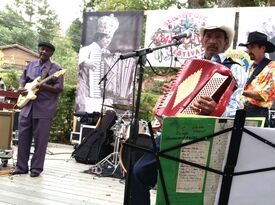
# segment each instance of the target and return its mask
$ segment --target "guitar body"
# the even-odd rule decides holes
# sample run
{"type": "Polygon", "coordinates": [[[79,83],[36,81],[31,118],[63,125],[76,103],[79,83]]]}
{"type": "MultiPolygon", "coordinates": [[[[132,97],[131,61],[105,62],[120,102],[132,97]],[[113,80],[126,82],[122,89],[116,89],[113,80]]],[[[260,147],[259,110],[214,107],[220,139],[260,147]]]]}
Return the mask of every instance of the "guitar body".
{"type": "Polygon", "coordinates": [[[30,100],[34,100],[38,97],[34,94],[36,94],[38,90],[37,88],[37,85],[39,85],[39,81],[41,77],[40,76],[38,77],[33,81],[31,83],[27,83],[24,88],[27,89],[27,95],[20,95],[17,102],[17,106],[20,108],[23,108],[30,100]]]}

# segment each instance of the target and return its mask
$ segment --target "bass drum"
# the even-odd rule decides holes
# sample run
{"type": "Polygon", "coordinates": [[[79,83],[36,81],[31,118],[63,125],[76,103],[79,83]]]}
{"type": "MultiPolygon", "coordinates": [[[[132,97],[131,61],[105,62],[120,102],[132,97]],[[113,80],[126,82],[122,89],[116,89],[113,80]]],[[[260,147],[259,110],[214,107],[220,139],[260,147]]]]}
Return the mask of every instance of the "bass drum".
{"type": "MultiPolygon", "coordinates": [[[[124,173],[127,173],[127,171],[128,163],[127,165],[128,159],[129,148],[128,146],[124,146],[125,143],[129,143],[129,139],[125,140],[127,141],[121,143],[119,154],[119,162],[124,173]]],[[[152,141],[150,135],[146,134],[138,134],[136,145],[140,147],[151,149],[152,147],[152,141]]],[[[137,148],[132,148],[133,152],[135,152],[133,162],[137,162],[141,157],[144,153],[144,151],[137,148]]]]}

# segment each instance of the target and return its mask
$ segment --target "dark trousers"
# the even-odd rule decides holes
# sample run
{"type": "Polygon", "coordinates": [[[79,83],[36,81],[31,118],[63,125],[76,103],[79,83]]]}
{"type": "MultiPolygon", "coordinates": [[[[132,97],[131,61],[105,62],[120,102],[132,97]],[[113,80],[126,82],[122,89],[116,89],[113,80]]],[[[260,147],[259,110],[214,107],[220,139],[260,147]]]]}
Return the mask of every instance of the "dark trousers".
{"type": "Polygon", "coordinates": [[[131,205],[150,205],[150,189],[155,186],[155,185],[157,181],[157,173],[158,167],[155,155],[154,155],[150,153],[145,153],[134,165],[131,180],[132,180],[131,185],[131,205]]]}
{"type": "MultiPolygon", "coordinates": [[[[151,153],[144,153],[144,155],[134,164],[132,174],[131,180],[132,180],[130,189],[131,197],[131,205],[150,205],[150,189],[156,185],[157,181],[158,169],[158,165],[157,160],[155,155],[151,153]]],[[[160,135],[155,138],[156,147],[158,151],[159,150],[160,144],[160,135]]]]}
{"type": "Polygon", "coordinates": [[[49,135],[51,127],[51,119],[34,119],[31,117],[26,118],[20,115],[19,120],[19,137],[17,157],[16,169],[20,171],[27,172],[29,169],[28,163],[30,155],[31,143],[32,145],[32,139],[34,139],[34,153],[31,160],[30,167],[30,171],[41,173],[43,170],[46,151],[47,146],[49,138],[49,135]]]}
{"type": "Polygon", "coordinates": [[[265,108],[251,105],[250,103],[248,106],[245,106],[246,114],[247,117],[265,117],[265,122],[264,126],[267,127],[268,127],[269,123],[269,112],[268,108],[265,108]]]}

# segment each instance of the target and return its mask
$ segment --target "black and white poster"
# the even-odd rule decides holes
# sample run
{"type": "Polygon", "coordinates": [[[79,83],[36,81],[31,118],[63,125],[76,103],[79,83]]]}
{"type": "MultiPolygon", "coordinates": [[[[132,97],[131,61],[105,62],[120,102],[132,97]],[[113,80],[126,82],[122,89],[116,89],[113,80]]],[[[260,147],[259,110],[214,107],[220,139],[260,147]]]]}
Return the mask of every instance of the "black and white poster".
{"type": "Polygon", "coordinates": [[[79,75],[77,84],[76,107],[76,112],[86,112],[90,113],[95,111],[100,112],[102,105],[112,106],[113,104],[126,105],[131,104],[133,95],[133,88],[134,76],[136,65],[136,59],[132,58],[121,60],[119,60],[119,56],[123,53],[134,51],[139,48],[140,44],[141,34],[143,22],[143,12],[89,12],[84,14],[82,44],[79,53],[79,75]]]}

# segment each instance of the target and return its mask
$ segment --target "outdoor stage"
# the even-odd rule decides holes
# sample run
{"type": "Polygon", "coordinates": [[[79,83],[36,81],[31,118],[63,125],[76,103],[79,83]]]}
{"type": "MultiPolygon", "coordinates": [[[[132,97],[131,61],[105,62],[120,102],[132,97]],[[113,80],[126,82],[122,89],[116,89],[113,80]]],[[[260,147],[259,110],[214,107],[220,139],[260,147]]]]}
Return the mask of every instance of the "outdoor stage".
{"type": "MultiPolygon", "coordinates": [[[[71,158],[71,154],[73,150],[73,146],[69,145],[55,144],[50,143],[48,147],[48,151],[46,156],[44,172],[37,178],[32,178],[28,175],[20,175],[10,176],[4,174],[7,168],[0,170],[0,205],[5,205],[9,204],[22,205],[28,204],[29,205],[39,204],[52,205],[66,205],[71,204],[78,205],[82,204],[103,205],[123,205],[124,189],[124,180],[108,177],[100,177],[82,172],[89,169],[91,165],[87,165],[75,162],[75,159],[71,158]]],[[[8,161],[8,168],[11,169],[14,161],[15,164],[16,160],[16,146],[13,147],[14,151],[13,158],[8,161]]],[[[152,190],[151,199],[153,205],[155,205],[156,191],[152,190]]]]}

